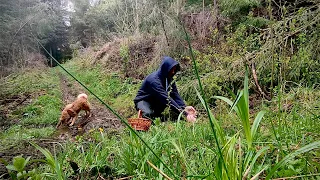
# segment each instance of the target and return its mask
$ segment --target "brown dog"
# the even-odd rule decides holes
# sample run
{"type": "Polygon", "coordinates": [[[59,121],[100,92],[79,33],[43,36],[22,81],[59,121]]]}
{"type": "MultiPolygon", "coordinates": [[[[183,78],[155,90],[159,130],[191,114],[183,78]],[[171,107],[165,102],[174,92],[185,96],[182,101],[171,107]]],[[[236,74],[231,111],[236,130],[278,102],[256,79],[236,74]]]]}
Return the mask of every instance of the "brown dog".
{"type": "Polygon", "coordinates": [[[78,115],[81,110],[85,110],[87,119],[90,115],[90,105],[88,101],[88,98],[86,94],[82,93],[83,94],[79,94],[76,100],[71,104],[66,105],[66,106],[62,112],[58,125],[56,127],[58,128],[61,124],[65,124],[70,122],[71,119],[71,121],[70,126],[74,125],[74,124],[78,117],[78,115]]]}

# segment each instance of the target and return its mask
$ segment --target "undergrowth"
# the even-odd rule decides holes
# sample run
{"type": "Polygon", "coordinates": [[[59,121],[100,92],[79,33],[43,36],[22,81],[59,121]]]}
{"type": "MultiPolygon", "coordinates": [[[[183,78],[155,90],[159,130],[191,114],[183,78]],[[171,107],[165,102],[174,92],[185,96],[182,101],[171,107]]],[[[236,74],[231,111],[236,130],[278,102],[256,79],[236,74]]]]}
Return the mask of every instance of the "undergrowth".
{"type": "MultiPolygon", "coordinates": [[[[235,114],[230,112],[227,105],[216,99],[216,106],[212,109],[223,129],[229,150],[236,151],[243,148],[242,153],[253,158],[255,153],[259,151],[255,164],[250,170],[250,175],[253,176],[263,169],[265,174],[271,170],[272,165],[278,163],[285,156],[313,142],[320,140],[318,134],[319,128],[316,123],[319,118],[317,113],[319,100],[319,90],[299,87],[287,92],[283,92],[280,99],[275,99],[271,102],[265,102],[255,107],[255,111],[262,109],[267,110],[254,139],[252,143],[253,151],[246,151],[246,143],[242,141],[246,138],[241,131],[243,126],[235,114]]],[[[76,142],[68,142],[61,144],[62,150],[57,155],[57,161],[64,170],[65,177],[81,176],[83,180],[94,176],[113,177],[124,177],[133,176],[137,179],[145,179],[151,177],[163,177],[147,163],[152,163],[165,173],[169,174],[163,166],[137,138],[134,134],[127,130],[121,133],[105,132],[101,129],[92,129],[87,135],[76,137],[76,142]],[[79,169],[75,175],[70,165],[70,161],[76,163],[79,169]]],[[[148,133],[139,133],[162,159],[173,171],[178,177],[215,179],[214,170],[218,165],[216,160],[218,156],[212,130],[202,107],[198,106],[200,116],[197,123],[192,124],[181,121],[174,123],[170,122],[153,125],[148,133]]],[[[52,113],[51,120],[41,121],[39,119],[50,119],[46,114],[60,105],[52,96],[60,99],[57,89],[49,89],[47,94],[38,97],[35,101],[21,109],[27,111],[31,116],[22,117],[20,124],[11,127],[0,135],[4,147],[11,147],[20,141],[31,140],[48,137],[54,132],[53,126],[58,117],[60,112],[52,113]],[[52,126],[41,128],[28,129],[24,127],[29,125],[36,126],[47,123],[52,126]]],[[[124,109],[134,113],[132,101],[139,84],[131,83],[135,80],[122,80],[119,76],[105,74],[100,66],[88,68],[80,67],[81,61],[73,61],[64,65],[78,76],[80,80],[91,79],[84,82],[119,110],[124,109]],[[113,95],[117,98],[106,98],[113,95]]],[[[318,161],[319,151],[312,151],[304,154],[299,154],[287,162],[287,166],[281,166],[274,175],[280,177],[304,174],[315,174],[319,172],[318,161]]],[[[234,172],[236,177],[242,177],[246,169],[242,169],[242,173],[234,172]]],[[[38,170],[45,171],[50,170],[45,166],[40,166],[38,170]]],[[[178,79],[178,86],[183,83],[184,79],[178,79]]],[[[53,83],[60,81],[53,75],[53,83]]],[[[123,114],[130,114],[124,110],[123,114]]],[[[50,71],[55,74],[56,70],[50,71]]],[[[241,158],[240,154],[236,157],[241,158]]]]}
{"type": "Polygon", "coordinates": [[[0,132],[1,146],[0,144],[1,150],[7,150],[26,141],[33,140],[31,139],[47,138],[51,136],[54,131],[54,127],[60,115],[62,103],[60,87],[56,69],[36,69],[33,71],[27,71],[9,76],[7,80],[10,84],[1,91],[1,96],[9,98],[16,94],[19,98],[11,104],[0,105],[0,112],[6,112],[4,119],[6,123],[3,127],[4,129],[0,132]],[[18,103],[24,101],[24,102],[19,104],[18,103]]]}
{"type": "MultiPolygon", "coordinates": [[[[269,18],[256,17],[253,8],[261,8],[261,4],[256,1],[237,1],[233,2],[225,0],[222,4],[222,12],[236,21],[213,31],[210,38],[213,43],[201,51],[190,49],[191,55],[182,54],[181,61],[186,60],[187,64],[177,78],[177,84],[181,94],[188,104],[195,106],[200,114],[197,123],[187,123],[181,119],[176,122],[155,123],[147,133],[137,132],[161,159],[156,158],[137,136],[127,128],[122,132],[104,132],[103,128],[90,130],[88,134],[76,137],[75,141],[67,141],[60,144],[61,151],[52,153],[33,145],[47,157],[35,171],[45,172],[41,177],[62,179],[71,178],[86,179],[93,178],[132,177],[136,179],[163,179],[160,171],[173,178],[194,179],[269,179],[277,177],[298,177],[302,179],[319,179],[320,138],[319,133],[319,104],[320,104],[318,47],[316,42],[319,26],[311,24],[318,21],[318,9],[302,8],[288,16],[282,6],[281,21],[273,20],[271,7],[269,18]],[[267,100],[259,96],[252,79],[252,71],[244,69],[245,65],[256,64],[259,82],[263,90],[271,95],[271,100],[267,100]],[[229,5],[240,5],[231,12],[229,5]],[[197,76],[192,75],[198,66],[197,76]],[[305,20],[316,18],[308,24],[305,20]],[[159,170],[155,170],[150,164],[155,165],[159,170]],[[241,16],[234,16],[241,11],[241,16]],[[190,63],[195,63],[192,69],[190,63]]],[[[14,74],[4,80],[5,86],[1,87],[1,97],[9,97],[19,94],[36,94],[31,102],[19,106],[15,109],[7,109],[1,104],[1,111],[10,111],[5,119],[11,122],[0,134],[2,150],[7,150],[23,141],[28,141],[51,136],[62,106],[62,100],[56,67],[47,72],[38,70],[21,74],[14,74]]],[[[124,78],[124,72],[109,73],[102,64],[91,65],[91,59],[78,57],[64,64],[66,68],[107,103],[126,118],[135,115],[133,100],[142,81],[132,78],[124,78]]],[[[122,49],[120,56],[128,64],[128,49],[122,49]]],[[[7,170],[23,174],[23,167],[18,169],[7,165],[7,170]]],[[[24,162],[29,159],[15,158],[24,162]]]]}

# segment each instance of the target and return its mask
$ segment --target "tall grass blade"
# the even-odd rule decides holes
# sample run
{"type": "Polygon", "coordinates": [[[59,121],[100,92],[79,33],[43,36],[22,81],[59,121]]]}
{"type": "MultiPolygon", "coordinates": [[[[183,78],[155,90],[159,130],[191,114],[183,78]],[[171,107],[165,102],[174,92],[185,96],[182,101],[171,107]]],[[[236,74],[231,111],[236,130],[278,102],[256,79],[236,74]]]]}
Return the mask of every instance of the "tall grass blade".
{"type": "MultiPolygon", "coordinates": [[[[209,118],[211,118],[218,135],[218,137],[221,141],[221,144],[226,144],[227,141],[226,138],[225,134],[223,130],[218,122],[215,118],[211,111],[207,112],[209,113],[209,118]]],[[[204,107],[205,107],[205,103],[204,100],[197,89],[195,88],[197,95],[201,102],[204,107]]]]}
{"type": "Polygon", "coordinates": [[[244,91],[243,91],[245,103],[246,105],[246,110],[247,108],[249,112],[249,97],[248,82],[248,67],[246,66],[245,78],[244,83],[244,91]]]}
{"type": "Polygon", "coordinates": [[[301,148],[292,153],[291,153],[286,156],[272,168],[265,179],[265,180],[269,180],[274,174],[277,170],[279,168],[284,165],[289,161],[296,156],[301,154],[312,150],[318,148],[320,148],[320,141],[316,141],[301,148]]]}
{"type": "Polygon", "coordinates": [[[56,174],[54,177],[59,180],[63,180],[66,179],[64,174],[62,173],[63,169],[62,171],[60,164],[57,159],[55,159],[52,155],[49,150],[43,148],[34,143],[30,142],[31,145],[33,146],[43,154],[46,158],[46,162],[50,167],[56,174]]]}
{"type": "MultiPolygon", "coordinates": [[[[233,102],[229,99],[225,97],[221,96],[214,96],[214,98],[219,99],[225,102],[231,106],[231,110],[235,110],[238,116],[240,115],[239,112],[238,108],[236,108],[238,107],[234,105],[236,105],[236,101],[234,102],[233,102]]],[[[239,96],[237,96],[237,101],[239,98],[239,96]]]]}
{"type": "Polygon", "coordinates": [[[250,126],[249,105],[249,99],[248,78],[248,71],[246,66],[246,70],[244,82],[244,89],[239,92],[235,101],[233,102],[229,99],[224,97],[218,96],[214,96],[214,98],[219,99],[224,101],[231,106],[231,110],[235,110],[237,114],[237,115],[241,121],[244,131],[248,147],[250,149],[252,148],[252,144],[257,130],[260,123],[265,112],[259,112],[251,128],[251,126],[250,126]]]}
{"type": "Polygon", "coordinates": [[[261,149],[255,154],[256,155],[252,158],[253,153],[254,155],[254,151],[252,150],[250,150],[248,154],[251,154],[248,156],[250,156],[247,160],[245,164],[244,163],[244,168],[248,168],[247,169],[248,172],[245,172],[243,176],[243,178],[246,176],[245,180],[246,179],[248,178],[246,177],[250,177],[250,171],[254,166],[256,162],[256,161],[258,158],[259,157],[266,151],[270,148],[269,147],[265,147],[261,149]],[[249,168],[248,165],[249,161],[250,163],[249,168]]]}
{"type": "Polygon", "coordinates": [[[213,115],[210,115],[210,111],[208,105],[206,101],[205,93],[204,92],[200,78],[197,67],[197,65],[191,45],[190,38],[185,28],[184,24],[180,22],[181,26],[182,25],[185,35],[188,45],[190,54],[192,58],[194,70],[197,78],[201,93],[202,98],[203,96],[203,101],[205,105],[206,110],[209,117],[209,120],[216,144],[218,149],[218,153],[222,161],[222,163],[228,177],[228,179],[230,179],[226,165],[221,151],[219,142],[217,136],[214,126],[213,119],[213,115]]]}
{"type": "Polygon", "coordinates": [[[38,150],[46,157],[46,161],[48,165],[54,169],[56,168],[54,168],[55,166],[55,160],[51,153],[46,149],[44,149],[36,144],[35,144],[31,142],[29,143],[33,146],[38,150]]]}
{"type": "MultiPolygon", "coordinates": [[[[257,131],[259,125],[263,117],[266,112],[267,111],[260,111],[257,115],[254,121],[251,129],[251,133],[252,137],[254,138],[257,131]]],[[[253,140],[255,139],[251,139],[253,140]]]]}
{"type": "Polygon", "coordinates": [[[226,102],[227,103],[232,107],[234,103],[228,98],[221,96],[214,96],[214,98],[222,100],[226,102]]]}

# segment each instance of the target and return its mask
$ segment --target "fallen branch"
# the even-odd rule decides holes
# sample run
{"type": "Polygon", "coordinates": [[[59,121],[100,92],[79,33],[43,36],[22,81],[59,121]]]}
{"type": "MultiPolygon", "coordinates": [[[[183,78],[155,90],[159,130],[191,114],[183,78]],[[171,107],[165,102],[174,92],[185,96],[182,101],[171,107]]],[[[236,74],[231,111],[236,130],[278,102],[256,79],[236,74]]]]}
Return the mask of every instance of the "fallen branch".
{"type": "Polygon", "coordinates": [[[25,101],[30,97],[29,93],[27,96],[14,107],[14,109],[25,101]]]}
{"type": "Polygon", "coordinates": [[[251,67],[253,76],[255,83],[255,84],[257,87],[261,95],[266,98],[266,99],[270,101],[272,99],[264,92],[263,91],[260,86],[258,82],[258,80],[256,72],[255,64],[256,63],[252,62],[252,69],[251,67]]]}
{"type": "Polygon", "coordinates": [[[173,180],[169,177],[164,173],[160,170],[154,165],[149,161],[147,159],[147,163],[153,168],[166,178],[166,179],[171,180],[173,180]]]}

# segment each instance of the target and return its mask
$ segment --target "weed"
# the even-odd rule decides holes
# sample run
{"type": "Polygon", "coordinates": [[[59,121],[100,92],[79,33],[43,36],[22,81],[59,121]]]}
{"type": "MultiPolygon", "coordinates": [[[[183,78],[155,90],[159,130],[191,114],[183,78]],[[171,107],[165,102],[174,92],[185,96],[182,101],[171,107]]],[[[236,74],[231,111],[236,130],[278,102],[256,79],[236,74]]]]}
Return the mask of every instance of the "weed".
{"type": "Polygon", "coordinates": [[[1,148],[0,149],[2,151],[7,150],[20,144],[23,142],[28,141],[33,139],[46,138],[50,137],[56,129],[54,127],[38,128],[32,128],[24,127],[20,125],[11,126],[11,127],[5,131],[0,133],[1,144],[1,148]]]}

